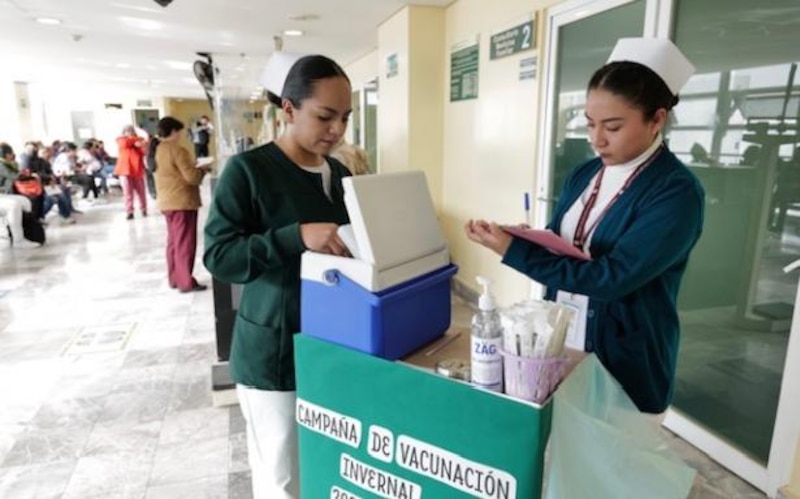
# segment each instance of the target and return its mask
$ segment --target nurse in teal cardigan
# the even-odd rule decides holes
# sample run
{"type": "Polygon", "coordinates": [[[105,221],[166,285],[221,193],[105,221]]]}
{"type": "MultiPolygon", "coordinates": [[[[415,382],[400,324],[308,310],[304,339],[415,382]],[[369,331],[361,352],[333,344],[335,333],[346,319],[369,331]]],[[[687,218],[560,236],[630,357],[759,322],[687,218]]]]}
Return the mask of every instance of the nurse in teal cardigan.
{"type": "Polygon", "coordinates": [[[678,101],[677,93],[695,69],[671,42],[661,39],[620,39],[608,63],[594,73],[589,83],[585,110],[591,144],[599,156],[577,167],[568,178],[548,228],[591,257],[589,261],[554,254],[539,245],[508,235],[497,224],[470,220],[465,228],[468,237],[500,254],[506,264],[547,287],[547,298],[565,302],[579,310],[577,325],[586,351],[594,352],[643,413],[662,414],[668,407],[673,391],[680,330],[675,300],[691,251],[702,232],[704,193],[698,180],[667,147],[661,134],[669,113],[678,101]]]}

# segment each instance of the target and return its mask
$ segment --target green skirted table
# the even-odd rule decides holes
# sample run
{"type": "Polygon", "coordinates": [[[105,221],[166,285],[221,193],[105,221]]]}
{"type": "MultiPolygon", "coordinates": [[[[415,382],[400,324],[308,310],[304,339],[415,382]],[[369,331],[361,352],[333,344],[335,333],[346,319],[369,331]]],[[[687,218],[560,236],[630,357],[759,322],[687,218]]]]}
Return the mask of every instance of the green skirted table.
{"type": "Polygon", "coordinates": [[[544,453],[550,430],[552,408],[549,403],[542,406],[479,390],[465,383],[436,375],[423,366],[444,355],[468,358],[469,336],[462,331],[460,337],[436,356],[418,353],[405,362],[391,362],[301,334],[295,335],[297,406],[301,492],[303,498],[376,498],[445,499],[466,497],[495,498],[537,498],[541,496],[544,453]]]}

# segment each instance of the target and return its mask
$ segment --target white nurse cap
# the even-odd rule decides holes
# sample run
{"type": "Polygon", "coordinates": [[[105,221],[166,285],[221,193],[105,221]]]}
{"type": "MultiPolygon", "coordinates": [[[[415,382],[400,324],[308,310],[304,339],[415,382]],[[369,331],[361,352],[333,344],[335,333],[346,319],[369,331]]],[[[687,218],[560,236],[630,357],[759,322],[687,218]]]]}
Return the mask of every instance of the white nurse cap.
{"type": "Polygon", "coordinates": [[[260,82],[265,89],[279,97],[282,96],[284,85],[289,72],[292,67],[300,58],[304,57],[305,54],[292,53],[280,51],[276,51],[269,58],[261,75],[260,82]]]}
{"type": "Polygon", "coordinates": [[[677,95],[680,90],[694,73],[695,68],[677,47],[669,40],[661,38],[620,38],[607,62],[628,61],[635,62],[648,67],[661,77],[673,94],[677,95]]]}

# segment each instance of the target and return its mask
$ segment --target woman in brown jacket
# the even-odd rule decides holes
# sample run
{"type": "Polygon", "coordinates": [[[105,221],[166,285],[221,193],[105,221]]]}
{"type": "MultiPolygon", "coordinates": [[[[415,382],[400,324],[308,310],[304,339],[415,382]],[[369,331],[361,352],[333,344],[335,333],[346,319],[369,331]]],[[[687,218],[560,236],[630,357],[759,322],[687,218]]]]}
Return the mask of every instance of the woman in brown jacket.
{"type": "Polygon", "coordinates": [[[167,224],[167,260],[169,285],[183,292],[201,291],[208,287],[200,284],[192,276],[196,251],[197,233],[197,215],[201,202],[199,187],[205,174],[209,171],[207,167],[198,167],[188,150],[179,144],[184,124],[170,116],[159,120],[158,127],[160,142],[156,150],[155,173],[158,206],[166,218],[167,224]]]}

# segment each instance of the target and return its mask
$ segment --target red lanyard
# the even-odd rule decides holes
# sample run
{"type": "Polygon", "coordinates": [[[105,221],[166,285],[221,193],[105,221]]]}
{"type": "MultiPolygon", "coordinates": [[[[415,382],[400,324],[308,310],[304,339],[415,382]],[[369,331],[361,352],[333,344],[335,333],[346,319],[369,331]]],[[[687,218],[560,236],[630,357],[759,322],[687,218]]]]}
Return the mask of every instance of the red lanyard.
{"type": "Polygon", "coordinates": [[[598,175],[591,192],[578,221],[573,240],[573,245],[583,252],[584,247],[589,236],[613,205],[623,194],[644,169],[652,163],[662,150],[664,146],[661,144],[654,153],[638,166],[628,178],[622,187],[604,208],[602,212],[588,229],[586,227],[590,215],[595,206],[600,190],[606,166],[602,167],[598,175]]]}

